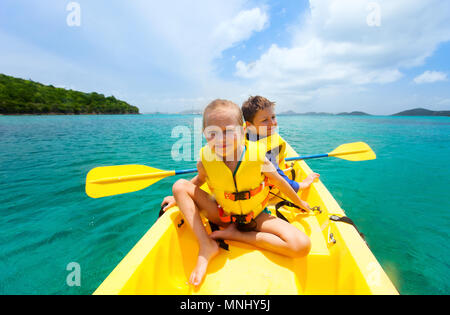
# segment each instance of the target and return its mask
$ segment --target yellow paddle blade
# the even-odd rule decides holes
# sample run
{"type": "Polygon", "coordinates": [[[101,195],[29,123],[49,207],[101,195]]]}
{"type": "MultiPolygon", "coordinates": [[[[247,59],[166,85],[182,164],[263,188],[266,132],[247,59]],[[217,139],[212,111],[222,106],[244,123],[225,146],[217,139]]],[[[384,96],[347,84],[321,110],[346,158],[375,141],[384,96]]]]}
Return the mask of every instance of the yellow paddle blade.
{"type": "Polygon", "coordinates": [[[125,165],[121,166],[98,167],[92,170],[88,173],[86,180],[86,192],[89,197],[93,198],[97,198],[133,192],[143,189],[155,183],[164,178],[175,175],[175,171],[164,171],[146,166],[142,165],[125,165]]]}
{"type": "Polygon", "coordinates": [[[329,152],[329,156],[333,156],[342,159],[352,161],[359,161],[372,160],[376,159],[376,155],[370,147],[370,146],[363,142],[352,143],[344,144],[340,146],[330,153],[329,152]]]}

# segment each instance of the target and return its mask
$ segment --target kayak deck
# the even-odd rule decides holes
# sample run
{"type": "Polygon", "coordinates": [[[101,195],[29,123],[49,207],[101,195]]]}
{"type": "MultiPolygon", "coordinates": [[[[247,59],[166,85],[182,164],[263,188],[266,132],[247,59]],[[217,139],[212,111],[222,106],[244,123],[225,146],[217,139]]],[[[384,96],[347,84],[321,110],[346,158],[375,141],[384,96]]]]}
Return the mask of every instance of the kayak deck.
{"type": "MultiPolygon", "coordinates": [[[[131,283],[120,293],[129,293],[138,292],[146,294],[213,294],[265,294],[300,294],[305,293],[305,288],[311,286],[307,284],[306,273],[301,272],[309,265],[319,267],[324,257],[330,257],[326,244],[315,242],[309,256],[305,259],[292,259],[267,251],[258,249],[244,243],[227,241],[230,247],[228,251],[221,249],[219,255],[211,261],[206,278],[201,286],[196,290],[186,284],[197,260],[198,244],[192,231],[185,223],[179,227],[183,219],[180,213],[175,209],[170,211],[164,219],[169,220],[173,231],[168,233],[167,240],[160,240],[163,248],[159,248],[154,254],[158,256],[172,256],[168,260],[164,259],[160,260],[170,263],[162,266],[158,263],[152,267],[155,258],[149,257],[148,264],[144,263],[140,267],[144,274],[148,272],[148,278],[137,277],[143,282],[139,284],[131,283]]],[[[317,224],[317,220],[313,216],[303,221],[305,228],[295,225],[305,231],[310,231],[309,224],[317,224]]],[[[206,229],[210,232],[209,225],[205,224],[206,229]]],[[[327,272],[322,272],[319,276],[325,276],[327,272]]],[[[320,232],[320,228],[316,225],[315,230],[320,232]]],[[[310,282],[320,280],[311,278],[310,282]]]]}
{"type": "MultiPolygon", "coordinates": [[[[341,222],[335,222],[328,219],[332,215],[345,216],[345,214],[323,184],[319,181],[301,193],[301,197],[313,207],[319,206],[323,213],[302,214],[292,209],[281,208],[280,212],[295,226],[304,232],[310,237],[312,245],[311,251],[307,257],[294,259],[286,257],[239,242],[226,241],[229,246],[229,250],[220,249],[220,253],[210,262],[204,282],[197,288],[190,287],[188,280],[197,260],[198,243],[190,227],[184,222],[181,212],[176,208],[169,209],[151,228],[93,294],[166,294],[175,295],[198,294],[206,295],[215,294],[221,295],[260,294],[399,294],[392,283],[354,227],[341,222]]],[[[313,171],[302,161],[295,164],[295,168],[298,178],[303,179],[313,171]]],[[[295,152],[288,146],[289,156],[296,156],[295,152]]],[[[211,233],[209,224],[204,220],[205,228],[211,233]]],[[[268,208],[275,214],[274,206],[268,208]]]]}

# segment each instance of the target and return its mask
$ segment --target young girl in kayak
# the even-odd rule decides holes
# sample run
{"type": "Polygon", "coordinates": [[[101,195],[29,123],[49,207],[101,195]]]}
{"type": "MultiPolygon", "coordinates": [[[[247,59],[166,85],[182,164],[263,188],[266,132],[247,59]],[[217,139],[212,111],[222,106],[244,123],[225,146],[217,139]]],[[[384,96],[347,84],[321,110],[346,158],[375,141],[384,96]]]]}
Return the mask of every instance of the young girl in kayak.
{"type": "Polygon", "coordinates": [[[296,192],[309,188],[312,183],[321,176],[316,173],[309,174],[301,183],[295,181],[295,176],[288,172],[291,177],[290,179],[283,170],[289,169],[289,165],[285,161],[286,142],[278,134],[276,130],[278,126],[275,111],[275,103],[261,96],[255,96],[249,98],[242,106],[242,110],[246,124],[246,134],[247,140],[261,142],[266,146],[267,150],[266,156],[273,164],[276,168],[278,173],[287,181],[296,192]]]}
{"type": "Polygon", "coordinates": [[[287,222],[270,215],[265,207],[270,196],[268,182],[274,185],[298,206],[311,212],[309,205],[300,198],[291,187],[277,172],[274,166],[265,156],[265,149],[261,149],[259,145],[245,140],[241,109],[231,101],[217,100],[207,106],[204,112],[203,121],[204,134],[208,143],[201,151],[201,160],[197,163],[198,175],[190,181],[180,180],[173,185],[173,197],[166,197],[163,203],[169,203],[169,207],[177,204],[184,216],[185,220],[193,230],[199,243],[199,250],[197,263],[188,281],[195,286],[199,286],[205,275],[209,262],[220,252],[216,240],[226,239],[244,242],[290,257],[299,257],[307,255],[310,250],[310,240],[305,234],[287,222]],[[208,235],[200,216],[200,211],[212,222],[225,228],[208,235]],[[237,228],[253,224],[254,231],[244,232],[237,228]],[[199,188],[206,182],[214,197],[199,188]]]}

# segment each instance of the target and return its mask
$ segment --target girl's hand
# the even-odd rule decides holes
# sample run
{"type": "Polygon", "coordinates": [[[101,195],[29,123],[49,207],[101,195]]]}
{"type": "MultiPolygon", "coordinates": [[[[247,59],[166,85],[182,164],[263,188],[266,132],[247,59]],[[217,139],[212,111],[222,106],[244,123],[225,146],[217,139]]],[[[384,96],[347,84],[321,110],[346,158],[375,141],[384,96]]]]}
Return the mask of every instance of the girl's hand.
{"type": "Polygon", "coordinates": [[[172,196],[166,196],[161,204],[161,207],[166,204],[168,205],[166,207],[165,205],[164,212],[172,207],[176,206],[176,202],[174,197],[172,196]]]}

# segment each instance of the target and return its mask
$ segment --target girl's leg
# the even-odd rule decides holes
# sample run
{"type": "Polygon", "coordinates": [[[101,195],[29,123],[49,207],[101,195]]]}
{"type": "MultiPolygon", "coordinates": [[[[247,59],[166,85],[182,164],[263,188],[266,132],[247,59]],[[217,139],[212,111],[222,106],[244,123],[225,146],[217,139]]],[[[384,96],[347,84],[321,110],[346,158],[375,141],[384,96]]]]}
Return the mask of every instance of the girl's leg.
{"type": "Polygon", "coordinates": [[[210,236],[215,239],[225,239],[243,242],[271,251],[282,255],[295,258],[305,256],[309,253],[311,246],[309,238],[302,232],[287,222],[262,212],[256,220],[258,225],[256,231],[252,232],[240,232],[235,225],[231,225],[224,230],[215,232],[210,236]]]}
{"type": "Polygon", "coordinates": [[[205,211],[207,218],[211,221],[217,224],[221,221],[217,212],[217,204],[208,194],[190,182],[185,180],[178,180],[173,187],[173,194],[177,204],[185,219],[188,224],[192,229],[199,243],[199,252],[197,264],[192,273],[189,282],[195,286],[200,285],[205,275],[209,261],[217,255],[219,251],[218,245],[207,233],[204,227],[199,213],[199,209],[205,211]]]}

